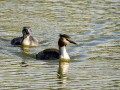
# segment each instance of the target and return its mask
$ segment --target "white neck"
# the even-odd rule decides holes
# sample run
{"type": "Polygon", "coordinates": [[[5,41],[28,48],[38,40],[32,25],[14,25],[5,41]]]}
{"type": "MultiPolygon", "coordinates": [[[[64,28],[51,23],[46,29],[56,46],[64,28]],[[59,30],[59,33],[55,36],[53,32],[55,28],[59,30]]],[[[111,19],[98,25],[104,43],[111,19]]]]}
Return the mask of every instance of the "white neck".
{"type": "Polygon", "coordinates": [[[30,45],[29,36],[23,36],[22,46],[23,45],[30,45]]]}
{"type": "Polygon", "coordinates": [[[66,47],[64,45],[63,47],[59,47],[60,53],[60,59],[70,59],[70,58],[66,50],[66,47]]]}

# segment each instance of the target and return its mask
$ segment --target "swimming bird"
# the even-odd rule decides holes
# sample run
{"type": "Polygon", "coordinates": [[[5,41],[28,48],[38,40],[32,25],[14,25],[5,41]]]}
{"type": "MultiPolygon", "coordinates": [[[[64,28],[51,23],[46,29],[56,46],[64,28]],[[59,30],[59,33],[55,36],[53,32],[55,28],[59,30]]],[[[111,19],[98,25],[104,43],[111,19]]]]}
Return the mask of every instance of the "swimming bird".
{"type": "Polygon", "coordinates": [[[70,59],[70,58],[66,50],[66,46],[68,42],[71,43],[78,45],[77,44],[77,43],[73,42],[75,41],[72,41],[71,37],[65,34],[60,34],[59,37],[60,37],[58,41],[58,44],[59,50],[57,49],[46,49],[40,52],[36,55],[36,59],[47,60],[60,59],[70,59]]]}
{"type": "Polygon", "coordinates": [[[23,45],[36,46],[38,45],[38,40],[34,37],[30,35],[31,31],[31,28],[29,26],[25,26],[25,28],[24,26],[22,32],[23,36],[14,38],[11,42],[12,45],[23,45]]]}

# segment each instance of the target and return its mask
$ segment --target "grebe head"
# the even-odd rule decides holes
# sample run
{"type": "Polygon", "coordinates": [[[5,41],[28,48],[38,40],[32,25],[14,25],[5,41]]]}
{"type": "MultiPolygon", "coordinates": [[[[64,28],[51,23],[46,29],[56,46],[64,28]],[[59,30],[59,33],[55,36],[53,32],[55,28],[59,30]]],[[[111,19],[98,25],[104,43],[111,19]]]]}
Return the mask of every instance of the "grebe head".
{"type": "Polygon", "coordinates": [[[71,37],[65,34],[61,34],[59,35],[60,37],[58,43],[58,45],[62,47],[62,46],[66,46],[68,42],[69,43],[76,44],[77,46],[77,43],[73,42],[75,41],[72,41],[71,37]]]}
{"type": "Polygon", "coordinates": [[[23,27],[23,31],[22,29],[23,36],[29,36],[31,32],[31,28],[28,26],[23,27]]]}

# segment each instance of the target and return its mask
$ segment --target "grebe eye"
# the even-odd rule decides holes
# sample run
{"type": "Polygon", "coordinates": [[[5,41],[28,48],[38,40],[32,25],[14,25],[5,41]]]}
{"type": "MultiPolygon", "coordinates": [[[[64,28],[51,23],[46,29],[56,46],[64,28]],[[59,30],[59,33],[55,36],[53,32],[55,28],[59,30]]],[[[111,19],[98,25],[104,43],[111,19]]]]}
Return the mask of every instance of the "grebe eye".
{"type": "Polygon", "coordinates": [[[68,40],[70,39],[66,38],[67,41],[70,41],[68,40]]]}

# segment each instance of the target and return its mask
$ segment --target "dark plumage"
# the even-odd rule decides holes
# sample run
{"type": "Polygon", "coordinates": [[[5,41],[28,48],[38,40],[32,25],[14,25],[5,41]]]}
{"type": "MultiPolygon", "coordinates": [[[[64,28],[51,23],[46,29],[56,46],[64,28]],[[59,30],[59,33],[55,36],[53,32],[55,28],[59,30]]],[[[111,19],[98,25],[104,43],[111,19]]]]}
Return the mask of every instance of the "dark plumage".
{"type": "Polygon", "coordinates": [[[22,43],[21,44],[23,37],[16,37],[18,38],[14,38],[11,42],[12,45],[21,45],[22,43]]]}
{"type": "Polygon", "coordinates": [[[36,59],[40,59],[45,60],[50,59],[48,60],[59,59],[59,54],[60,56],[59,51],[58,49],[46,49],[40,52],[36,55],[36,59]]]}

